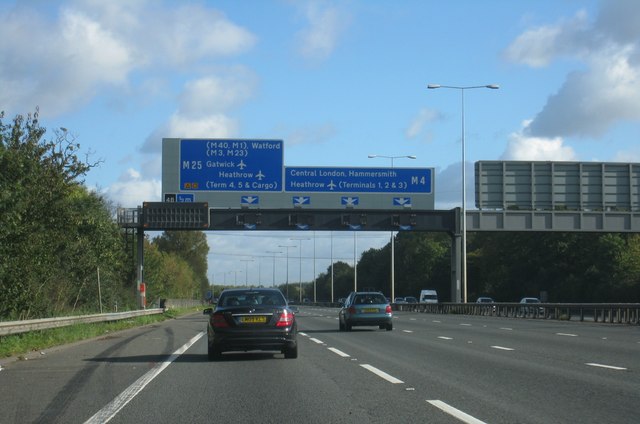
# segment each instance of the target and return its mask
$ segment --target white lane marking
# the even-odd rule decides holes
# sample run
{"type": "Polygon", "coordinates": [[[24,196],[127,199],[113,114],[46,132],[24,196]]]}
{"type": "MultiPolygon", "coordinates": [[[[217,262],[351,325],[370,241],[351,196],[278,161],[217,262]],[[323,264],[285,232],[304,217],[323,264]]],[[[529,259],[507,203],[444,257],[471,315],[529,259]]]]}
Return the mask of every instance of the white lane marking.
{"type": "Polygon", "coordinates": [[[318,344],[322,344],[324,343],[320,340],[316,338],[310,338],[310,340],[318,344]]]}
{"type": "Polygon", "coordinates": [[[614,366],[601,364],[595,363],[586,363],[586,365],[595,367],[599,367],[608,369],[617,370],[627,370],[627,368],[614,366]]]}
{"type": "Polygon", "coordinates": [[[440,323],[442,322],[438,320],[434,320],[431,322],[436,323],[440,323]]]}
{"type": "Polygon", "coordinates": [[[504,330],[512,331],[514,329],[506,327],[502,327],[499,329],[504,330]]]}
{"type": "Polygon", "coordinates": [[[132,384],[108,404],[86,421],[85,424],[103,424],[109,421],[156,377],[167,367],[196,342],[207,333],[203,332],[199,333],[177,350],[168,358],[162,362],[158,363],[155,367],[142,376],[132,384]]]}
{"type": "Polygon", "coordinates": [[[416,318],[410,318],[411,321],[416,321],[416,318]]]}
{"type": "Polygon", "coordinates": [[[427,402],[436,407],[440,409],[444,412],[452,416],[465,423],[470,424],[485,424],[484,422],[449,405],[442,401],[438,400],[427,400],[427,402]]]}
{"type": "Polygon", "coordinates": [[[393,384],[400,384],[404,383],[404,382],[378,369],[368,364],[360,364],[360,366],[366,369],[393,384]]]}
{"type": "Polygon", "coordinates": [[[497,349],[499,350],[512,351],[515,349],[506,347],[498,346],[491,346],[491,348],[497,349]]]}
{"type": "Polygon", "coordinates": [[[402,330],[403,332],[408,333],[413,333],[413,331],[409,330],[402,330]]]}
{"type": "Polygon", "coordinates": [[[465,323],[462,323],[458,325],[462,326],[471,326],[471,324],[465,323]]]}
{"type": "Polygon", "coordinates": [[[303,332],[299,332],[297,333],[305,337],[307,337],[309,336],[305,333],[303,332]]]}
{"type": "Polygon", "coordinates": [[[574,337],[578,337],[578,335],[577,334],[565,333],[557,333],[555,334],[559,336],[574,337]]]}
{"type": "Polygon", "coordinates": [[[343,352],[335,348],[331,347],[330,347],[327,349],[337,354],[342,357],[350,357],[350,355],[343,352]]]}
{"type": "Polygon", "coordinates": [[[438,336],[437,338],[445,340],[452,340],[452,338],[450,337],[442,336],[438,336]]]}

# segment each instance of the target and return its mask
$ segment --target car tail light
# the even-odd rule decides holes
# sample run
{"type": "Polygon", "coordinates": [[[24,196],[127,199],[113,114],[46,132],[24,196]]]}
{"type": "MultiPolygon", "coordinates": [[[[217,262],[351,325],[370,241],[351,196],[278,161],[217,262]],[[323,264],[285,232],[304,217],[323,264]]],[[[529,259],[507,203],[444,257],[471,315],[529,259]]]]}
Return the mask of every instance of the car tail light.
{"type": "Polygon", "coordinates": [[[212,327],[217,328],[222,328],[229,327],[229,325],[225,318],[223,314],[219,313],[217,313],[212,315],[211,320],[212,327]]]}
{"type": "Polygon", "coordinates": [[[288,327],[292,325],[294,321],[294,314],[286,310],[282,312],[281,312],[275,327],[288,327]]]}
{"type": "Polygon", "coordinates": [[[356,314],[357,312],[355,307],[353,306],[349,307],[348,310],[349,314],[356,314]]]}
{"type": "Polygon", "coordinates": [[[392,313],[392,309],[390,305],[387,305],[385,311],[385,313],[392,313]]]}

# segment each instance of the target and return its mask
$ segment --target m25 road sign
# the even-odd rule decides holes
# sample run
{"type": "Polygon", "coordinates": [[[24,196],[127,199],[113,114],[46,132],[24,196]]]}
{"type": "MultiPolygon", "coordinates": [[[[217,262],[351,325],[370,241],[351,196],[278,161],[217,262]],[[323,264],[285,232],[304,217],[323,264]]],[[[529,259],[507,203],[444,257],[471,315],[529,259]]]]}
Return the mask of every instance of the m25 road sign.
{"type": "Polygon", "coordinates": [[[278,140],[188,139],[180,139],[180,170],[179,174],[180,182],[179,190],[190,191],[240,191],[263,192],[278,192],[283,190],[282,180],[283,158],[283,142],[278,140]]]}

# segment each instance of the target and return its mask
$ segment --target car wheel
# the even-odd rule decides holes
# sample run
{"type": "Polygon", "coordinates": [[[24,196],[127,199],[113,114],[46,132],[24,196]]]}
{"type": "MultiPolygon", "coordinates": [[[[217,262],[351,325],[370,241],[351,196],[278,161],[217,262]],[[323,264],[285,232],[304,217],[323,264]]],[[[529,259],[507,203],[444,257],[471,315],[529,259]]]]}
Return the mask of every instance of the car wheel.
{"type": "Polygon", "coordinates": [[[392,331],[393,329],[393,325],[394,324],[391,323],[387,324],[386,329],[388,331],[392,331]]]}
{"type": "Polygon", "coordinates": [[[339,323],[339,331],[345,331],[345,326],[340,320],[339,323]]]}
{"type": "Polygon", "coordinates": [[[293,347],[285,347],[284,352],[284,357],[287,359],[294,359],[298,357],[298,349],[297,344],[293,347]]]}
{"type": "Polygon", "coordinates": [[[383,329],[386,328],[386,325],[381,325],[383,324],[379,325],[379,329],[383,329]]]}
{"type": "Polygon", "coordinates": [[[222,356],[222,353],[220,349],[211,344],[208,344],[208,359],[211,361],[220,360],[222,356]]]}
{"type": "Polygon", "coordinates": [[[346,322],[345,323],[345,330],[347,331],[351,331],[352,329],[352,325],[350,323],[346,322]]]}

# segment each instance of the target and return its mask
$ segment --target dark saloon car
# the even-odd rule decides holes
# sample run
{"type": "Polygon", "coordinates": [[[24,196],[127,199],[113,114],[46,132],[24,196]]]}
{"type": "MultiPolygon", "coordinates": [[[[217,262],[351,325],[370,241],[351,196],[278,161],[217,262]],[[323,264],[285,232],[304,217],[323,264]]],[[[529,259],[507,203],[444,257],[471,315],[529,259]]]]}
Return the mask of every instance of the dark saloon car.
{"type": "Polygon", "coordinates": [[[379,292],[352,292],[347,298],[344,305],[339,312],[339,331],[350,331],[353,326],[377,326],[381,329],[385,329],[390,332],[393,328],[392,319],[393,316],[391,306],[383,294],[379,292]]]}
{"type": "Polygon", "coordinates": [[[288,305],[281,291],[277,289],[257,288],[259,289],[229,289],[222,292],[215,309],[205,309],[204,313],[210,315],[207,329],[208,341],[208,360],[220,359],[223,352],[228,351],[277,351],[283,353],[286,358],[297,358],[298,354],[297,335],[297,324],[294,312],[288,305]]]}

